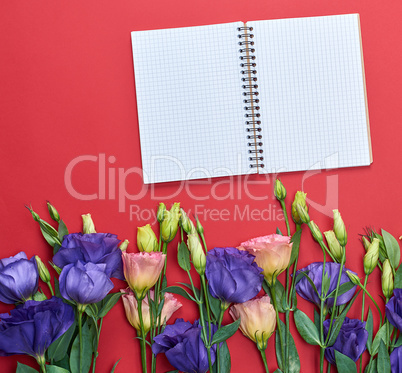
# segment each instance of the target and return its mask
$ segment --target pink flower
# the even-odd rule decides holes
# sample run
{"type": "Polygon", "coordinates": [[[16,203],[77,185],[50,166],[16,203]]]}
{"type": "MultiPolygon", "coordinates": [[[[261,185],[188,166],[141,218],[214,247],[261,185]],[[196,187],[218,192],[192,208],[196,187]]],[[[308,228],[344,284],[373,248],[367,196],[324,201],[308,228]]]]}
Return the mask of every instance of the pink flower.
{"type": "MultiPolygon", "coordinates": [[[[137,331],[141,330],[139,317],[138,312],[138,303],[136,299],[134,294],[130,288],[125,289],[121,289],[120,291],[125,294],[122,297],[126,315],[128,321],[137,331]]],[[[174,312],[178,310],[183,305],[170,293],[164,293],[164,304],[161,315],[161,322],[164,323],[168,321],[174,312]]],[[[144,325],[145,335],[149,330],[151,325],[150,316],[148,297],[146,296],[142,302],[142,312],[144,325]]],[[[154,299],[154,291],[152,290],[150,291],[151,299],[154,299]]]]}
{"type": "Polygon", "coordinates": [[[274,331],[276,326],[276,316],[274,308],[270,301],[270,297],[266,294],[265,296],[234,305],[230,308],[229,312],[233,319],[236,320],[240,317],[241,318],[240,329],[244,335],[256,343],[260,349],[265,350],[267,346],[267,341],[274,331]]]}
{"type": "Polygon", "coordinates": [[[159,252],[149,252],[131,253],[123,252],[122,256],[123,264],[124,276],[129,286],[136,294],[140,298],[144,298],[145,294],[157,281],[164,265],[166,255],[159,252]]]}
{"type": "Polygon", "coordinates": [[[265,278],[270,285],[274,284],[277,276],[281,273],[288,267],[292,249],[292,243],[290,243],[290,237],[274,234],[255,238],[242,243],[238,249],[247,251],[256,257],[255,262],[256,260],[257,265],[263,269],[263,273],[265,278]]]}

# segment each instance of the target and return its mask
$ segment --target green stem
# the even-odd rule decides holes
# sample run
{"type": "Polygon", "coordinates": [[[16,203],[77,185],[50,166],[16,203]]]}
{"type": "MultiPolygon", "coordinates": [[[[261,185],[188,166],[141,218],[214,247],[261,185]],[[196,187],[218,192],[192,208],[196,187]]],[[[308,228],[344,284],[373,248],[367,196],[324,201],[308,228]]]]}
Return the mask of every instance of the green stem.
{"type": "MultiPolygon", "coordinates": [[[[361,320],[362,322],[364,321],[364,317],[365,301],[365,292],[363,292],[362,297],[362,305],[361,320]]],[[[368,280],[369,275],[367,273],[364,280],[364,288],[366,288],[368,280]]]]}
{"type": "MultiPolygon", "coordinates": [[[[388,351],[389,346],[390,334],[390,327],[389,329],[390,325],[388,319],[386,321],[386,339],[385,344],[388,351]]],[[[389,302],[389,298],[386,298],[386,300],[385,304],[387,304],[389,302]]]]}
{"type": "Polygon", "coordinates": [[[269,373],[266,357],[265,350],[261,348],[261,349],[257,346],[261,354],[262,359],[264,364],[265,370],[266,373],[269,373]]]}
{"type": "Polygon", "coordinates": [[[103,317],[101,317],[100,320],[99,328],[97,328],[97,337],[95,350],[93,362],[92,369],[92,373],[95,373],[96,362],[98,355],[99,355],[98,350],[99,343],[101,330],[103,322],[103,317]]]}
{"type": "Polygon", "coordinates": [[[287,230],[287,235],[290,236],[291,236],[289,222],[286,208],[285,204],[283,200],[280,200],[280,202],[282,209],[284,213],[285,218],[285,222],[287,230]]]}
{"type": "MultiPolygon", "coordinates": [[[[219,313],[218,326],[218,331],[221,327],[222,323],[224,314],[228,307],[229,306],[222,303],[221,302],[220,315],[219,313]]],[[[220,347],[218,342],[217,346],[216,357],[217,364],[216,362],[217,368],[217,372],[220,373],[220,347]]]]}
{"type": "Polygon", "coordinates": [[[328,373],[330,373],[331,369],[331,365],[328,361],[327,372],[328,373]]]}
{"type": "Polygon", "coordinates": [[[82,357],[83,353],[82,334],[82,316],[83,312],[80,308],[80,304],[78,307],[78,318],[79,336],[79,372],[82,372],[82,357]]]}
{"type": "Polygon", "coordinates": [[[209,334],[208,333],[209,339],[208,337],[209,345],[212,339],[212,329],[210,313],[210,308],[208,294],[206,286],[205,275],[202,275],[200,276],[203,289],[206,306],[207,316],[208,320],[209,334]]]}
{"type": "MultiPolygon", "coordinates": [[[[191,285],[193,293],[198,305],[200,316],[200,324],[202,327],[203,340],[208,341],[206,330],[202,305],[203,305],[203,294],[201,294],[200,298],[198,298],[193,282],[190,271],[186,271],[188,275],[191,285]]],[[[206,346],[207,350],[208,360],[210,373],[212,371],[211,346],[206,346]]],[[[203,289],[200,290],[203,292],[203,289]]]]}
{"type": "Polygon", "coordinates": [[[359,282],[357,284],[363,291],[363,293],[366,293],[372,301],[377,309],[378,313],[379,311],[380,319],[380,328],[383,324],[383,320],[381,311],[378,305],[374,299],[364,286],[359,282]]]}
{"type": "Polygon", "coordinates": [[[282,360],[282,364],[283,366],[280,366],[279,361],[278,364],[281,370],[285,370],[282,367],[287,365],[286,364],[284,350],[284,346],[282,332],[280,325],[280,321],[276,299],[276,294],[275,287],[274,283],[271,287],[268,283],[270,287],[270,289],[272,296],[273,305],[275,310],[277,323],[277,329],[279,336],[281,352],[282,360]]]}
{"type": "Polygon", "coordinates": [[[40,356],[39,355],[36,359],[38,364],[40,367],[42,373],[46,373],[46,361],[44,355],[40,356]]]}
{"type": "Polygon", "coordinates": [[[56,295],[55,294],[54,292],[51,284],[50,281],[46,283],[48,286],[50,290],[52,296],[56,295]]]}
{"type": "Polygon", "coordinates": [[[325,349],[324,347],[320,347],[320,373],[323,373],[324,369],[324,355],[325,349]]]}
{"type": "Polygon", "coordinates": [[[200,234],[203,244],[205,253],[207,254],[208,250],[204,235],[203,233],[200,234]]]}
{"type": "MultiPolygon", "coordinates": [[[[291,310],[287,309],[285,315],[286,333],[286,339],[285,354],[286,362],[289,362],[289,357],[290,333],[290,321],[289,317],[290,311],[291,310]]],[[[283,373],[287,373],[287,366],[285,363],[285,368],[284,366],[285,372],[283,373]]]]}
{"type": "MultiPolygon", "coordinates": [[[[161,285],[166,272],[166,266],[167,260],[165,256],[164,266],[163,271],[159,277],[158,281],[155,288],[155,305],[157,309],[158,309],[160,298],[161,285]]],[[[161,320],[161,314],[160,314],[157,321],[155,328],[157,330],[156,334],[160,334],[161,320]]],[[[162,253],[165,254],[167,253],[167,245],[169,245],[165,242],[163,242],[162,253]]]]}
{"type": "Polygon", "coordinates": [[[141,356],[142,368],[142,372],[145,373],[147,372],[146,355],[146,334],[145,334],[143,318],[142,311],[142,302],[143,298],[138,298],[136,295],[138,307],[138,313],[140,321],[141,335],[141,356]]]}
{"type": "Polygon", "coordinates": [[[334,301],[332,310],[331,315],[329,327],[326,339],[325,342],[325,346],[328,342],[330,337],[333,324],[333,322],[335,315],[336,306],[339,290],[343,267],[345,262],[345,249],[343,246],[343,252],[340,265],[335,293],[334,301]]]}
{"type": "MultiPolygon", "coordinates": [[[[324,288],[321,284],[320,308],[320,344],[321,342],[320,350],[320,373],[323,373],[324,365],[324,354],[325,350],[324,343],[324,333],[323,329],[324,317],[324,288]]],[[[320,244],[323,254],[323,262],[322,277],[322,281],[323,283],[325,273],[326,257],[326,251],[324,247],[320,244]]]]}

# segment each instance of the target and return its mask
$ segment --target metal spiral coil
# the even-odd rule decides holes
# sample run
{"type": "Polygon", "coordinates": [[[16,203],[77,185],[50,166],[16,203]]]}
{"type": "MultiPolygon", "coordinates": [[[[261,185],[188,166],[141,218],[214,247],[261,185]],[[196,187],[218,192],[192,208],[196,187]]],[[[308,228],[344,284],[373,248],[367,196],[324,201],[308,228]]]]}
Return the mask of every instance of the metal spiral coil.
{"type": "Polygon", "coordinates": [[[263,161],[264,159],[261,139],[262,139],[261,130],[262,132],[260,116],[262,115],[258,111],[260,110],[260,106],[256,106],[259,102],[258,96],[259,92],[257,91],[258,87],[256,74],[257,74],[256,65],[256,56],[252,54],[255,52],[254,41],[250,40],[254,38],[254,36],[251,32],[254,28],[245,26],[236,28],[239,32],[238,37],[240,40],[238,44],[242,47],[239,50],[240,67],[243,68],[240,72],[245,76],[241,78],[242,83],[241,86],[244,91],[242,95],[247,97],[242,101],[246,104],[243,109],[247,112],[245,115],[246,121],[244,122],[246,126],[246,139],[248,140],[247,144],[250,148],[248,152],[251,155],[247,158],[250,163],[250,168],[264,167],[263,161]]]}

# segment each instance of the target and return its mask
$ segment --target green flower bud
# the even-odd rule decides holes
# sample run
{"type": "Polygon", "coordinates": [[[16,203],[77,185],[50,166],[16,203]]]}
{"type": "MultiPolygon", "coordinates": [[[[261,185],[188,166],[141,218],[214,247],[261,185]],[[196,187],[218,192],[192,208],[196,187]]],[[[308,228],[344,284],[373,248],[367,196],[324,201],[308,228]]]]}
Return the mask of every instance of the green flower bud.
{"type": "Polygon", "coordinates": [[[355,274],[347,270],[346,272],[351,281],[354,285],[359,285],[360,283],[360,278],[355,274]]]}
{"type": "Polygon", "coordinates": [[[145,226],[137,228],[137,246],[140,252],[150,252],[157,251],[158,247],[158,241],[156,236],[149,223],[145,226]]]}
{"type": "Polygon", "coordinates": [[[275,184],[274,193],[276,197],[279,201],[283,201],[286,197],[287,193],[285,188],[281,181],[278,179],[276,179],[275,184]]]}
{"type": "Polygon", "coordinates": [[[301,222],[307,224],[310,222],[310,218],[308,213],[308,209],[300,204],[296,204],[296,208],[297,214],[301,222]]]}
{"type": "Polygon", "coordinates": [[[187,234],[191,233],[191,221],[183,209],[181,208],[180,210],[181,214],[180,219],[181,225],[183,229],[187,234]]]}
{"type": "Polygon", "coordinates": [[[60,216],[58,212],[52,204],[48,201],[47,200],[47,205],[49,213],[51,217],[54,221],[59,222],[60,220],[60,216]]]}
{"type": "Polygon", "coordinates": [[[161,224],[161,233],[163,242],[168,243],[172,241],[177,233],[180,216],[180,203],[174,203],[170,211],[165,210],[164,218],[161,224]]]}
{"type": "Polygon", "coordinates": [[[308,214],[308,207],[306,203],[306,193],[299,191],[297,191],[291,208],[291,214],[293,219],[296,224],[303,224],[296,207],[298,203],[299,204],[300,204],[308,214]]]}
{"type": "Polygon", "coordinates": [[[379,247],[380,241],[376,238],[375,237],[369,246],[366,254],[365,254],[363,262],[364,262],[364,270],[366,275],[367,275],[371,274],[376,267],[378,262],[379,256],[379,247]]]}
{"type": "Polygon", "coordinates": [[[204,233],[204,229],[199,220],[197,216],[196,218],[196,228],[197,232],[201,235],[204,233]]]}
{"type": "Polygon", "coordinates": [[[51,277],[49,271],[46,266],[42,261],[39,256],[35,255],[35,259],[37,264],[39,275],[42,281],[46,283],[50,282],[51,277]]]}
{"type": "Polygon", "coordinates": [[[190,251],[193,264],[198,274],[202,275],[205,273],[206,261],[206,257],[200,241],[197,233],[193,234],[189,234],[188,236],[187,245],[190,251]]]}
{"type": "Polygon", "coordinates": [[[321,232],[319,228],[315,222],[313,221],[311,221],[310,224],[311,233],[312,233],[314,239],[318,242],[319,242],[323,241],[323,237],[321,232]]]}
{"type": "Polygon", "coordinates": [[[364,247],[365,251],[367,251],[370,245],[370,241],[364,236],[362,238],[362,243],[364,247]]]}
{"type": "Polygon", "coordinates": [[[164,219],[165,214],[166,210],[166,207],[164,203],[160,203],[157,212],[157,220],[160,224],[164,219]]]}
{"type": "Polygon", "coordinates": [[[82,215],[83,223],[83,233],[85,234],[96,233],[94,223],[91,217],[91,214],[87,213],[89,214],[86,214],[82,215]]]}
{"type": "Polygon", "coordinates": [[[392,297],[393,293],[394,283],[391,265],[388,259],[387,259],[383,262],[383,266],[382,279],[381,277],[382,283],[382,289],[384,296],[388,299],[392,297]]]}
{"type": "Polygon", "coordinates": [[[347,234],[345,226],[340,214],[338,210],[336,208],[334,211],[333,209],[334,220],[334,224],[333,229],[335,233],[336,237],[341,245],[342,246],[346,246],[347,240],[347,234]]]}
{"type": "Polygon", "coordinates": [[[119,249],[123,252],[125,252],[126,251],[129,244],[129,241],[126,239],[120,244],[119,249]]]}
{"type": "Polygon", "coordinates": [[[341,260],[343,253],[343,249],[340,244],[335,235],[334,231],[330,230],[325,232],[324,233],[324,234],[328,244],[330,252],[336,260],[337,262],[341,262],[341,260]]]}

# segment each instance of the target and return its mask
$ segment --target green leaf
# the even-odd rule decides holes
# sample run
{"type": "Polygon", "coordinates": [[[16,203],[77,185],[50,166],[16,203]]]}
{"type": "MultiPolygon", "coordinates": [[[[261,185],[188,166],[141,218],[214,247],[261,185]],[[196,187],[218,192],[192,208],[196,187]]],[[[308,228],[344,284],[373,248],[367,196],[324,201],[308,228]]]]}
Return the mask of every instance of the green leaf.
{"type": "Polygon", "coordinates": [[[38,290],[35,294],[34,293],[33,300],[38,301],[42,301],[47,299],[46,295],[40,290],[42,289],[38,290]]]}
{"type": "Polygon", "coordinates": [[[69,370],[63,368],[55,365],[46,365],[46,372],[49,373],[69,373],[69,370]]]}
{"type": "Polygon", "coordinates": [[[54,362],[52,364],[63,368],[69,371],[70,373],[69,359],[69,355],[65,355],[61,360],[54,362]]]}
{"type": "Polygon", "coordinates": [[[373,317],[371,309],[369,307],[367,319],[366,323],[365,328],[368,332],[367,347],[367,349],[371,356],[371,352],[373,337],[373,317]]]}
{"type": "Polygon", "coordinates": [[[289,267],[293,264],[298,256],[299,252],[300,243],[302,231],[301,229],[297,231],[296,231],[292,237],[290,242],[292,242],[293,243],[290,261],[289,263],[289,267]]]}
{"type": "Polygon", "coordinates": [[[18,362],[17,365],[16,373],[38,373],[38,371],[31,367],[24,364],[18,362]]]}
{"type": "MultiPolygon", "coordinates": [[[[226,341],[225,341],[223,342],[222,342],[220,347],[219,350],[219,354],[220,372],[223,373],[230,373],[231,367],[231,359],[229,349],[228,349],[226,341]]],[[[216,359],[212,369],[216,372],[217,370],[217,363],[218,359],[216,359]]]]}
{"type": "Polygon", "coordinates": [[[213,336],[212,340],[211,345],[219,343],[224,341],[231,337],[238,329],[240,324],[240,317],[239,319],[230,324],[224,326],[217,330],[217,331],[213,336]]]}
{"type": "Polygon", "coordinates": [[[178,286],[171,286],[164,289],[163,292],[168,292],[183,296],[185,298],[189,300],[196,302],[196,299],[192,296],[184,289],[178,286]]]}
{"type": "MultiPolygon", "coordinates": [[[[180,282],[177,283],[181,285],[182,285],[188,288],[193,291],[193,286],[192,288],[191,284],[180,282]]],[[[201,294],[199,289],[198,288],[194,286],[194,288],[197,298],[200,299],[200,294],[201,294]]]]}
{"type": "Polygon", "coordinates": [[[118,292],[114,293],[111,293],[106,296],[104,300],[104,304],[100,310],[99,311],[97,317],[101,318],[105,317],[107,313],[111,310],[118,301],[123,294],[124,293],[118,292]]]}
{"type": "Polygon", "coordinates": [[[81,355],[82,363],[82,370],[80,371],[79,363],[80,353],[80,346],[79,335],[77,335],[73,343],[70,355],[70,363],[71,373],[87,373],[90,368],[92,360],[93,346],[92,336],[89,330],[88,323],[84,323],[82,327],[82,357],[81,355]]]}
{"type": "Polygon", "coordinates": [[[278,307],[278,311],[281,312],[285,312],[285,306],[286,308],[285,301],[286,303],[285,295],[285,291],[284,287],[280,281],[275,281],[274,288],[275,286],[276,302],[276,303],[278,307]]]}
{"type": "Polygon", "coordinates": [[[188,248],[184,241],[182,241],[179,246],[178,249],[178,253],[177,255],[178,259],[178,263],[181,268],[186,271],[190,271],[191,270],[190,257],[188,248]]]}
{"type": "Polygon", "coordinates": [[[377,359],[373,359],[366,367],[364,372],[367,373],[377,373],[377,359]]]}
{"type": "MultiPolygon", "coordinates": [[[[355,285],[350,281],[343,283],[339,288],[338,293],[338,297],[352,289],[355,285]]],[[[327,298],[334,298],[335,296],[336,289],[334,289],[330,294],[325,297],[327,298]]]]}
{"type": "Polygon", "coordinates": [[[89,304],[85,309],[85,313],[90,317],[96,317],[98,311],[96,305],[97,304],[89,304]]]}
{"type": "Polygon", "coordinates": [[[62,242],[64,237],[64,236],[69,234],[68,230],[63,220],[61,220],[59,221],[58,230],[58,235],[60,242],[62,242]]]}
{"type": "Polygon", "coordinates": [[[382,229],[381,231],[384,241],[386,252],[391,265],[393,269],[395,269],[399,266],[400,258],[400,249],[398,241],[389,233],[386,231],[382,229]]]}
{"type": "Polygon", "coordinates": [[[284,373],[279,369],[277,369],[273,372],[276,373],[284,373]]]}
{"type": "Polygon", "coordinates": [[[352,359],[336,350],[334,350],[335,354],[336,365],[337,367],[338,372],[357,373],[357,369],[356,364],[352,359]]]}
{"type": "Polygon", "coordinates": [[[376,335],[373,342],[371,356],[374,356],[378,351],[380,344],[381,341],[386,342],[387,337],[386,324],[384,324],[379,330],[376,335]]]}
{"type": "Polygon", "coordinates": [[[320,320],[320,316],[319,312],[318,312],[315,307],[314,312],[314,323],[316,327],[317,330],[320,330],[320,324],[321,326],[320,320]]]}
{"type": "Polygon", "coordinates": [[[402,288],[402,265],[401,267],[400,265],[395,274],[394,281],[394,288],[398,288],[398,289],[402,288]]]}
{"type": "Polygon", "coordinates": [[[304,340],[308,343],[312,345],[320,345],[319,333],[315,325],[308,317],[305,313],[300,310],[296,310],[294,313],[294,318],[297,330],[304,340]]]}
{"type": "Polygon", "coordinates": [[[113,367],[111,371],[111,373],[115,373],[114,372],[118,364],[121,359],[120,359],[117,361],[116,362],[113,367]]]}
{"type": "Polygon", "coordinates": [[[377,371],[381,372],[382,373],[391,373],[391,367],[390,358],[386,347],[383,341],[381,340],[380,342],[377,360],[377,371]]]}
{"type": "Polygon", "coordinates": [[[280,235],[284,236],[283,235],[280,229],[279,228],[278,226],[276,229],[276,234],[280,235]]]}
{"type": "Polygon", "coordinates": [[[179,373],[179,370],[172,370],[167,372],[165,373],[179,373]]]}
{"type": "Polygon", "coordinates": [[[221,302],[219,299],[215,298],[211,295],[209,291],[208,292],[208,297],[210,308],[214,317],[214,320],[212,321],[217,321],[219,317],[221,308],[221,302]]]}
{"type": "Polygon", "coordinates": [[[161,292],[165,291],[165,290],[167,286],[167,279],[165,275],[163,275],[161,286],[160,292],[161,290],[161,292]]]}
{"type": "Polygon", "coordinates": [[[51,363],[56,362],[63,359],[67,352],[71,342],[73,335],[76,329],[77,323],[74,321],[73,323],[67,331],[55,341],[51,344],[47,350],[47,354],[48,358],[51,362],[51,363]]]}
{"type": "Polygon", "coordinates": [[[400,333],[398,338],[396,342],[394,347],[396,348],[402,345],[402,333],[400,333]]]}
{"type": "MultiPolygon", "coordinates": [[[[300,373],[300,361],[299,357],[294,340],[290,332],[289,335],[289,347],[286,343],[287,339],[287,333],[285,324],[280,319],[280,326],[284,340],[284,351],[286,351],[286,348],[289,348],[289,359],[287,363],[288,373],[300,373]]],[[[279,367],[283,367],[279,334],[278,329],[275,335],[275,341],[277,361],[279,367]]]]}

